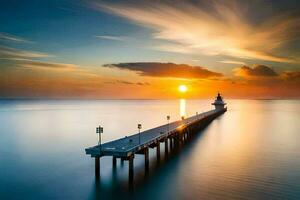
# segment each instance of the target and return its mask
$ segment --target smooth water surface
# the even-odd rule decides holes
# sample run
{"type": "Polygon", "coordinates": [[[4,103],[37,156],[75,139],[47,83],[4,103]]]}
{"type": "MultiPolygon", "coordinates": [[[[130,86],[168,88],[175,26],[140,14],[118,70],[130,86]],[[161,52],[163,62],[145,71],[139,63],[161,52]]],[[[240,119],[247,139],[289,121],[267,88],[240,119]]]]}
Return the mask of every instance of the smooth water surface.
{"type": "Polygon", "coordinates": [[[94,177],[94,160],[85,154],[84,148],[95,145],[98,140],[95,130],[96,125],[104,126],[103,142],[108,141],[137,132],[137,124],[141,122],[144,130],[154,127],[167,122],[166,116],[171,115],[171,121],[179,119],[181,115],[189,116],[212,109],[211,101],[197,100],[103,100],[96,101],[61,100],[0,100],[0,199],[110,199],[114,198],[161,199],[300,199],[300,100],[228,100],[228,112],[215,120],[177,153],[173,153],[168,160],[164,161],[163,143],[161,148],[163,161],[157,166],[154,149],[150,151],[150,173],[147,179],[144,175],[144,161],[142,155],[137,155],[134,160],[135,182],[133,190],[128,188],[128,162],[121,163],[118,159],[117,168],[113,170],[111,157],[101,158],[101,181],[97,183],[94,177]]]}

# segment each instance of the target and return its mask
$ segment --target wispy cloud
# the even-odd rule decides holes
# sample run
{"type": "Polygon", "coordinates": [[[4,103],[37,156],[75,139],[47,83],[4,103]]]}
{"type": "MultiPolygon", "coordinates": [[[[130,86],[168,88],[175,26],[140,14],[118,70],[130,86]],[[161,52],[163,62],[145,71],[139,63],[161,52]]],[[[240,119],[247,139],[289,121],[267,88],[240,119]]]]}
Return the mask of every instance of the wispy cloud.
{"type": "Polygon", "coordinates": [[[94,36],[97,38],[106,40],[121,41],[125,41],[127,38],[123,36],[118,36],[104,35],[96,35],[98,36],[94,36]]]}
{"type": "Polygon", "coordinates": [[[70,75],[78,75],[82,77],[88,77],[86,76],[93,77],[99,77],[96,72],[84,67],[69,63],[50,62],[25,59],[20,59],[22,60],[14,60],[14,64],[17,66],[22,67],[25,69],[38,70],[42,70],[59,74],[66,73],[70,75]]]}
{"type": "Polygon", "coordinates": [[[1,33],[0,31],[0,41],[16,42],[17,43],[26,43],[30,42],[31,44],[31,41],[25,39],[20,37],[5,33],[1,33]]]}
{"type": "Polygon", "coordinates": [[[103,66],[106,67],[111,67],[120,69],[133,71],[142,76],[159,77],[185,78],[198,79],[206,78],[219,77],[224,76],[220,73],[214,72],[199,66],[192,66],[185,64],[164,63],[152,62],[138,62],[134,63],[130,63],[108,64],[103,66]]]}
{"type": "Polygon", "coordinates": [[[104,2],[102,1],[94,4],[97,9],[124,17],[138,24],[149,28],[155,31],[153,35],[154,38],[168,41],[175,43],[169,47],[167,46],[159,46],[155,48],[165,51],[188,53],[199,53],[209,55],[224,55],[238,58],[251,59],[290,63],[299,62],[297,58],[286,56],[282,54],[278,53],[278,49],[282,49],[291,41],[299,40],[300,36],[300,17],[277,13],[277,16],[272,16],[266,17],[259,22],[254,23],[251,21],[249,13],[256,12],[251,7],[246,9],[245,6],[239,4],[235,1],[223,2],[225,1],[209,1],[210,5],[201,5],[192,1],[176,1],[176,3],[169,1],[149,1],[118,3],[104,2]],[[179,45],[183,48],[174,48],[174,45],[179,45]]]}
{"type": "Polygon", "coordinates": [[[16,49],[4,46],[0,46],[0,59],[6,59],[10,60],[15,59],[23,59],[36,58],[40,58],[49,57],[51,56],[45,53],[31,51],[23,50],[16,49]]]}
{"type": "Polygon", "coordinates": [[[31,60],[22,60],[19,64],[20,66],[32,68],[47,69],[62,70],[66,70],[73,71],[77,69],[76,65],[72,64],[60,63],[50,62],[46,62],[31,60]]]}
{"type": "Polygon", "coordinates": [[[246,65],[246,63],[241,61],[229,60],[221,60],[223,61],[219,61],[217,62],[228,64],[245,65],[246,65]]]}
{"type": "Polygon", "coordinates": [[[122,80],[115,80],[117,81],[108,82],[106,83],[117,84],[122,84],[131,85],[146,86],[150,85],[150,83],[148,82],[134,82],[122,80]]]}
{"type": "Polygon", "coordinates": [[[159,45],[150,47],[150,48],[158,51],[169,52],[185,54],[197,54],[190,48],[188,48],[183,45],[177,44],[162,44],[164,45],[159,45]]]}
{"type": "Polygon", "coordinates": [[[96,74],[91,72],[90,70],[87,70],[74,64],[49,61],[43,61],[40,59],[45,58],[54,57],[45,53],[31,51],[15,49],[10,47],[0,46],[0,66],[8,67],[12,67],[16,66],[35,70],[46,70],[59,73],[62,72],[70,72],[83,75],[86,76],[86,75],[91,76],[96,76],[96,74]]]}

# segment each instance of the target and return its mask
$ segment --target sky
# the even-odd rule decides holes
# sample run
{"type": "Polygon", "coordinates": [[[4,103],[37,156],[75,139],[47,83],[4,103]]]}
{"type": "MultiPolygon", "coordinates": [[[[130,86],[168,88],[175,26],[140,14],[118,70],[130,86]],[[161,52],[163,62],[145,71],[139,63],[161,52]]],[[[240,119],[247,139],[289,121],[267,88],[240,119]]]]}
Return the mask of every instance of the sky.
{"type": "Polygon", "coordinates": [[[174,0],[131,1],[95,0],[26,0],[3,0],[0,4],[0,98],[49,98],[120,99],[158,99],[181,98],[212,98],[218,91],[228,98],[272,98],[279,99],[300,98],[300,3],[296,0],[255,0],[251,1],[233,0],[228,1],[174,0]],[[178,85],[187,85],[188,91],[184,94],[179,94],[178,85]]]}

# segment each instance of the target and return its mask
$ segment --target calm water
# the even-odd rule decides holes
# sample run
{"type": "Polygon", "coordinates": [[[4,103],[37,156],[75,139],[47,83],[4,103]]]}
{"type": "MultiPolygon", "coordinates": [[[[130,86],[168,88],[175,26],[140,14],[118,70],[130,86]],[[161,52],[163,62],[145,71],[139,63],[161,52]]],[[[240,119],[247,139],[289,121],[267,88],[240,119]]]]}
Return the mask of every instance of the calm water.
{"type": "Polygon", "coordinates": [[[155,151],[151,149],[150,174],[149,178],[144,177],[143,156],[137,155],[135,159],[135,181],[134,190],[130,192],[128,188],[127,176],[128,168],[127,161],[122,164],[118,161],[117,169],[113,170],[110,156],[101,159],[101,180],[99,184],[94,181],[94,160],[85,155],[84,148],[96,144],[97,138],[95,127],[99,124],[104,126],[103,141],[109,141],[136,132],[138,122],[143,124],[143,130],[166,122],[166,115],[171,115],[171,120],[177,120],[182,115],[192,116],[196,111],[200,112],[212,109],[209,101],[202,100],[136,101],[8,101],[1,100],[0,105],[0,199],[106,199],[123,197],[143,199],[300,199],[300,101],[277,100],[273,101],[261,100],[228,100],[229,111],[214,121],[204,130],[197,135],[192,142],[184,146],[179,153],[173,153],[167,162],[163,162],[158,166],[155,161],[155,151]]]}

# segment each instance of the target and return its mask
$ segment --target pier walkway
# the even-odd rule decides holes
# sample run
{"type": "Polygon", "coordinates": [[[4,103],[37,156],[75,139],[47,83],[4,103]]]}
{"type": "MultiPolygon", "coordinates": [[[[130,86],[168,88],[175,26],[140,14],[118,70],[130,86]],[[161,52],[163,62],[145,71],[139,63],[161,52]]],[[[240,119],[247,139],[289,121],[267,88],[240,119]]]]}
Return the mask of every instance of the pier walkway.
{"type": "Polygon", "coordinates": [[[140,140],[139,138],[139,134],[137,133],[130,136],[127,136],[123,138],[112,141],[101,145],[101,151],[99,145],[86,149],[86,153],[93,157],[100,156],[111,156],[126,157],[153,143],[163,139],[169,136],[175,132],[177,132],[189,126],[189,124],[193,123],[213,114],[217,112],[217,110],[212,110],[207,112],[206,112],[181,120],[175,121],[171,123],[147,130],[140,133],[140,140]]]}
{"type": "Polygon", "coordinates": [[[96,178],[100,178],[100,157],[105,156],[113,156],[113,166],[116,167],[117,158],[119,158],[123,161],[125,160],[129,161],[129,180],[132,181],[133,179],[133,162],[135,154],[145,154],[145,170],[147,171],[149,168],[149,148],[156,148],[157,161],[161,160],[160,159],[160,143],[165,143],[165,157],[169,156],[168,155],[169,147],[171,149],[179,145],[185,141],[191,139],[193,135],[202,129],[210,123],[214,119],[228,110],[225,107],[217,109],[211,110],[210,111],[195,115],[191,117],[184,119],[165,124],[158,127],[154,128],[138,133],[99,145],[91,147],[85,149],[86,154],[90,155],[90,156],[95,158],[95,174],[96,178]]]}

